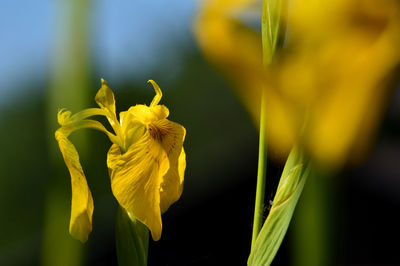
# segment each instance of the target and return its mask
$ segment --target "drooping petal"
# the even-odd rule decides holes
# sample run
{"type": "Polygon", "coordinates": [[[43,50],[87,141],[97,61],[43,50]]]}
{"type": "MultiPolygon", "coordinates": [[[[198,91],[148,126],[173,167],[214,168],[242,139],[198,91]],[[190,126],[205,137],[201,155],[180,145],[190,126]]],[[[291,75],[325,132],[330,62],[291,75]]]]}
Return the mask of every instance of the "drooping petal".
{"type": "Polygon", "coordinates": [[[153,240],[157,241],[161,236],[162,227],[161,214],[164,211],[174,202],[178,199],[182,191],[183,177],[183,170],[185,163],[184,157],[179,157],[182,153],[182,145],[185,134],[185,129],[181,126],[165,119],[151,123],[141,139],[131,145],[126,153],[122,154],[120,149],[117,145],[113,145],[109,150],[107,164],[108,164],[112,188],[114,194],[120,205],[144,224],[148,227],[151,232],[153,240]]]}
{"type": "Polygon", "coordinates": [[[68,140],[66,135],[60,129],[55,132],[56,140],[58,141],[59,147],[69,171],[71,177],[72,197],[71,212],[69,232],[74,237],[82,242],[86,242],[89,234],[92,230],[92,216],[94,207],[92,195],[89,188],[81,165],[79,160],[79,156],[73,144],[68,140]]]}
{"type": "Polygon", "coordinates": [[[102,109],[96,108],[87,109],[72,116],[70,111],[61,110],[58,114],[58,121],[63,126],[56,131],[55,136],[64,159],[71,176],[72,196],[70,227],[69,231],[72,236],[83,242],[87,241],[88,236],[92,229],[92,217],[94,206],[92,196],[85,177],[84,172],[80,163],[78,153],[73,144],[68,140],[68,136],[75,131],[84,128],[89,128],[101,131],[107,135],[112,142],[118,143],[119,139],[113,134],[107,131],[107,130],[99,121],[84,119],[85,118],[94,115],[102,115],[102,109]]]}

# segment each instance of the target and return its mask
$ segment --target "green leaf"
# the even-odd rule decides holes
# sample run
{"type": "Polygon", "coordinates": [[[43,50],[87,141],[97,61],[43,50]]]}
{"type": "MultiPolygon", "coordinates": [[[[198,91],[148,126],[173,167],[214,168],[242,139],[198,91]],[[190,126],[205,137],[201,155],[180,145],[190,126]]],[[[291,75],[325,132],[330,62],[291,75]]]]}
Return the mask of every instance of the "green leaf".
{"type": "Polygon", "coordinates": [[[116,243],[118,262],[118,266],[143,266],[147,265],[148,248],[149,238],[149,232],[146,226],[132,216],[128,215],[128,213],[121,207],[119,207],[117,215],[116,226],[116,243]]]}
{"type": "Polygon", "coordinates": [[[308,162],[306,162],[303,155],[297,148],[293,148],[288,158],[283,171],[271,209],[269,214],[257,238],[254,246],[251,251],[248,261],[248,266],[270,265],[277,252],[286,233],[295,208],[305,183],[310,171],[310,166],[308,162]]]}
{"type": "Polygon", "coordinates": [[[282,5],[282,0],[263,0],[262,23],[262,36],[263,56],[264,64],[268,65],[271,61],[276,48],[278,37],[279,32],[280,20],[282,5]]]}

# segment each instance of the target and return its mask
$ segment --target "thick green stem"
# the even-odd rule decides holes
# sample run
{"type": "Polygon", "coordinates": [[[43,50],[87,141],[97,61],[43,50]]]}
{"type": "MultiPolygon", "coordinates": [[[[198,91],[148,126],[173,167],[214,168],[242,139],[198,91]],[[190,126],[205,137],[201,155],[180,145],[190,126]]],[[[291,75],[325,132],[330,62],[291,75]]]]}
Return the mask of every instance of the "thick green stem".
{"type": "MultiPolygon", "coordinates": [[[[50,83],[47,92],[47,127],[49,171],[52,177],[48,181],[48,185],[45,206],[43,234],[41,264],[43,266],[66,266],[71,265],[78,266],[84,264],[85,246],[68,234],[68,225],[70,216],[71,200],[70,181],[56,141],[53,135],[59,126],[57,122],[57,112],[61,106],[74,111],[80,110],[87,106],[88,98],[89,61],[88,56],[88,41],[90,4],[90,0],[65,0],[55,2],[60,11],[57,18],[60,22],[60,26],[56,27],[54,59],[51,71],[50,83]]],[[[81,134],[73,139],[78,148],[82,157],[88,156],[87,135],[81,134]]]]}
{"type": "Polygon", "coordinates": [[[119,266],[147,266],[149,238],[149,232],[148,228],[134,217],[129,215],[124,209],[120,206],[118,210],[116,222],[116,244],[118,263],[119,266]]]}
{"type": "Polygon", "coordinates": [[[265,92],[262,93],[260,116],[259,151],[259,156],[257,177],[256,198],[255,203],[254,218],[253,223],[252,244],[251,246],[253,247],[259,233],[261,229],[263,221],[264,203],[264,199],[266,180],[267,153],[267,149],[265,123],[265,104],[265,92]]]}
{"type": "Polygon", "coordinates": [[[338,201],[335,198],[336,182],[331,173],[317,167],[316,166],[313,170],[299,202],[293,221],[292,234],[293,253],[291,257],[292,261],[292,265],[298,266],[315,265],[334,265],[336,264],[332,255],[331,250],[335,243],[335,235],[333,223],[333,215],[335,207],[334,203],[338,201]]]}

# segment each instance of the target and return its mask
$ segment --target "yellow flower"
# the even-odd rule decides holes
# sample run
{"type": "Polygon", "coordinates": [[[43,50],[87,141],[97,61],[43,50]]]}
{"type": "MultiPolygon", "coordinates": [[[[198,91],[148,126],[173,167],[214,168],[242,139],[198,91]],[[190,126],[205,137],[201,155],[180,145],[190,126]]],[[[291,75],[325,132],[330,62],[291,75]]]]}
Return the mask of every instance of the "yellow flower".
{"type": "Polygon", "coordinates": [[[203,0],[198,16],[195,21],[194,28],[194,32],[199,45],[202,50],[209,60],[217,66],[235,85],[235,91],[256,120],[258,119],[260,104],[254,99],[260,99],[260,92],[263,81],[262,51],[261,36],[259,33],[243,24],[242,18],[247,14],[248,19],[252,19],[256,13],[258,8],[261,13],[261,5],[257,6],[257,1],[253,0],[203,0]],[[246,13],[243,11],[250,11],[246,13]]]}
{"type": "Polygon", "coordinates": [[[400,6],[398,1],[392,0],[375,1],[371,0],[336,0],[324,1],[324,5],[317,0],[292,0],[288,6],[281,10],[289,10],[282,13],[282,29],[287,29],[287,34],[280,38],[286,38],[283,48],[277,52],[271,65],[263,68],[262,59],[261,35],[247,25],[245,17],[257,2],[253,0],[204,0],[200,13],[195,24],[195,33],[199,43],[206,56],[226,74],[235,87],[240,97],[256,121],[259,117],[261,91],[264,90],[266,97],[266,118],[269,143],[275,154],[287,152],[295,142],[299,142],[318,162],[331,167],[339,167],[350,158],[358,158],[365,153],[365,148],[370,141],[390,93],[387,86],[391,73],[400,62],[400,6]]]}
{"type": "Polygon", "coordinates": [[[120,121],[117,121],[114,94],[102,78],[102,85],[95,98],[96,103],[101,107],[86,109],[73,115],[69,111],[61,110],[58,114],[58,122],[61,126],[55,133],[60,149],[71,176],[72,194],[72,200],[70,224],[69,230],[71,235],[83,242],[87,241],[88,236],[92,229],[93,199],[75,148],[68,138],[71,133],[79,129],[86,128],[96,129],[105,133],[113,144],[108,152],[107,162],[113,194],[119,203],[126,211],[148,227],[154,241],[160,240],[162,228],[161,214],[165,212],[171,204],[178,200],[182,192],[184,175],[186,164],[186,157],[183,147],[186,132],[184,127],[167,119],[169,112],[168,108],[158,104],[163,94],[155,81],[149,80],[155,89],[156,95],[149,106],[143,105],[136,105],[131,107],[126,111],[120,113],[120,121]],[[105,116],[113,129],[114,133],[109,132],[100,122],[86,118],[97,115],[105,116]]]}

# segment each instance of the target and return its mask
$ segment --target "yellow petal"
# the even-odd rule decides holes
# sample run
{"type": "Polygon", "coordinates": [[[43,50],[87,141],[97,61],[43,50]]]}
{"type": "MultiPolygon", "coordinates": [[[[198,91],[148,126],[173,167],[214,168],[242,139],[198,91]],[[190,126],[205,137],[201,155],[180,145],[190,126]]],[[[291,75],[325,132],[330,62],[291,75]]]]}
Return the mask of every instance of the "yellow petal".
{"type": "Polygon", "coordinates": [[[91,120],[87,119],[89,120],[80,120],[69,123],[56,130],[67,138],[71,133],[77,130],[85,128],[89,128],[100,131],[106,134],[110,140],[110,141],[119,145],[120,141],[118,137],[108,131],[101,123],[95,120],[91,120]]]}
{"type": "Polygon", "coordinates": [[[124,208],[131,214],[148,227],[151,232],[153,240],[157,241],[161,236],[162,227],[161,214],[164,211],[174,202],[178,199],[182,191],[183,177],[183,173],[185,165],[184,153],[182,153],[182,146],[185,135],[185,129],[181,126],[173,122],[164,119],[150,124],[148,129],[140,140],[130,146],[126,153],[122,154],[120,149],[116,144],[109,149],[107,162],[109,169],[113,193],[120,205],[124,208]]]}
{"type": "Polygon", "coordinates": [[[161,212],[164,213],[169,207],[172,204],[180,198],[183,189],[184,171],[186,167],[186,156],[183,147],[183,143],[186,132],[183,126],[165,119],[154,122],[149,125],[150,134],[154,140],[158,141],[164,151],[168,155],[168,160],[165,160],[161,166],[161,172],[166,172],[163,178],[160,189],[161,196],[160,201],[161,212]]]}
{"type": "Polygon", "coordinates": [[[134,145],[132,145],[126,153],[122,155],[120,149],[116,144],[109,149],[107,162],[109,169],[113,194],[116,198],[121,206],[140,221],[148,227],[154,240],[158,240],[161,236],[162,224],[161,219],[159,187],[162,181],[159,172],[159,167],[161,154],[161,150],[151,146],[148,140],[145,142],[141,141],[134,145]]]}
{"type": "Polygon", "coordinates": [[[326,1],[323,6],[316,0],[299,0],[291,1],[290,10],[282,13],[283,22],[290,31],[290,37],[285,42],[285,46],[278,52],[274,62],[265,69],[262,66],[261,35],[247,27],[240,18],[250,7],[251,0],[210,0],[202,2],[200,13],[195,23],[195,32],[199,45],[207,57],[222,70],[235,85],[242,100],[253,116],[258,119],[260,96],[258,90],[262,87],[266,94],[267,104],[266,113],[269,142],[274,154],[283,154],[296,142],[300,141],[315,159],[326,166],[339,167],[349,159],[353,159],[355,154],[362,154],[373,134],[390,92],[386,84],[390,74],[400,62],[400,55],[398,47],[400,42],[400,6],[398,1],[392,0],[376,1],[362,0],[350,1],[344,0],[326,1]]]}
{"type": "Polygon", "coordinates": [[[117,119],[116,115],[115,100],[114,95],[112,91],[104,79],[101,79],[102,85],[95,97],[95,100],[98,105],[103,109],[107,111],[107,112],[106,116],[116,135],[119,136],[121,135],[121,130],[120,125],[117,119]]]}
{"type": "Polygon", "coordinates": [[[156,93],[156,94],[151,103],[150,106],[151,107],[158,105],[158,104],[160,101],[162,97],[162,92],[160,88],[156,82],[152,80],[148,80],[149,83],[151,83],[156,93]]]}
{"type": "Polygon", "coordinates": [[[102,108],[109,110],[111,113],[115,114],[115,100],[114,95],[112,91],[104,79],[101,79],[102,85],[95,97],[95,100],[98,105],[102,108]]]}
{"type": "Polygon", "coordinates": [[[161,184],[160,193],[161,198],[160,199],[160,203],[161,213],[166,212],[169,207],[180,198],[183,189],[184,173],[186,166],[186,155],[183,148],[182,148],[178,158],[175,158],[175,154],[172,156],[170,156],[170,169],[164,177],[163,183],[161,184]]]}
{"type": "Polygon", "coordinates": [[[86,242],[89,234],[92,230],[92,216],[94,207],[93,203],[93,199],[84,174],[83,170],[79,161],[79,156],[74,146],[73,145],[62,132],[61,130],[57,130],[55,134],[62,154],[71,176],[72,197],[71,212],[69,232],[74,237],[82,242],[86,242]]]}
{"type": "Polygon", "coordinates": [[[124,119],[124,121],[132,120],[135,119],[146,125],[154,121],[164,119],[168,117],[169,116],[169,112],[168,108],[162,105],[158,105],[151,107],[149,107],[145,105],[136,105],[129,108],[128,113],[132,115],[133,116],[129,119],[124,119]]]}
{"type": "Polygon", "coordinates": [[[169,116],[169,111],[166,107],[161,105],[157,105],[153,107],[149,107],[145,105],[137,105],[132,107],[127,111],[120,113],[121,131],[124,136],[124,143],[122,147],[123,154],[133,143],[143,136],[146,125],[150,124],[153,121],[164,119],[169,116]]]}
{"type": "Polygon", "coordinates": [[[62,109],[58,111],[57,118],[58,123],[62,126],[68,124],[70,122],[71,118],[71,112],[65,109],[62,109]]]}
{"type": "Polygon", "coordinates": [[[119,139],[114,135],[106,130],[106,129],[100,122],[93,120],[86,120],[84,118],[94,115],[102,115],[102,109],[96,108],[89,109],[86,109],[72,116],[70,112],[61,110],[58,115],[59,123],[64,125],[56,131],[55,136],[58,143],[65,162],[69,170],[71,178],[72,194],[72,200],[70,224],[70,234],[76,238],[83,242],[87,241],[89,233],[91,232],[92,228],[93,201],[91,193],[88,187],[82,167],[79,161],[79,156],[73,144],[68,140],[68,136],[75,131],[84,128],[91,128],[105,133],[113,143],[119,143],[119,139]]]}
{"type": "Polygon", "coordinates": [[[261,89],[264,81],[263,73],[261,35],[254,30],[243,25],[238,14],[252,7],[255,1],[251,0],[209,0],[202,2],[200,13],[195,21],[194,28],[194,33],[200,47],[209,61],[210,61],[218,67],[234,86],[235,91],[253,117],[256,124],[258,124],[260,107],[261,89]]]}

